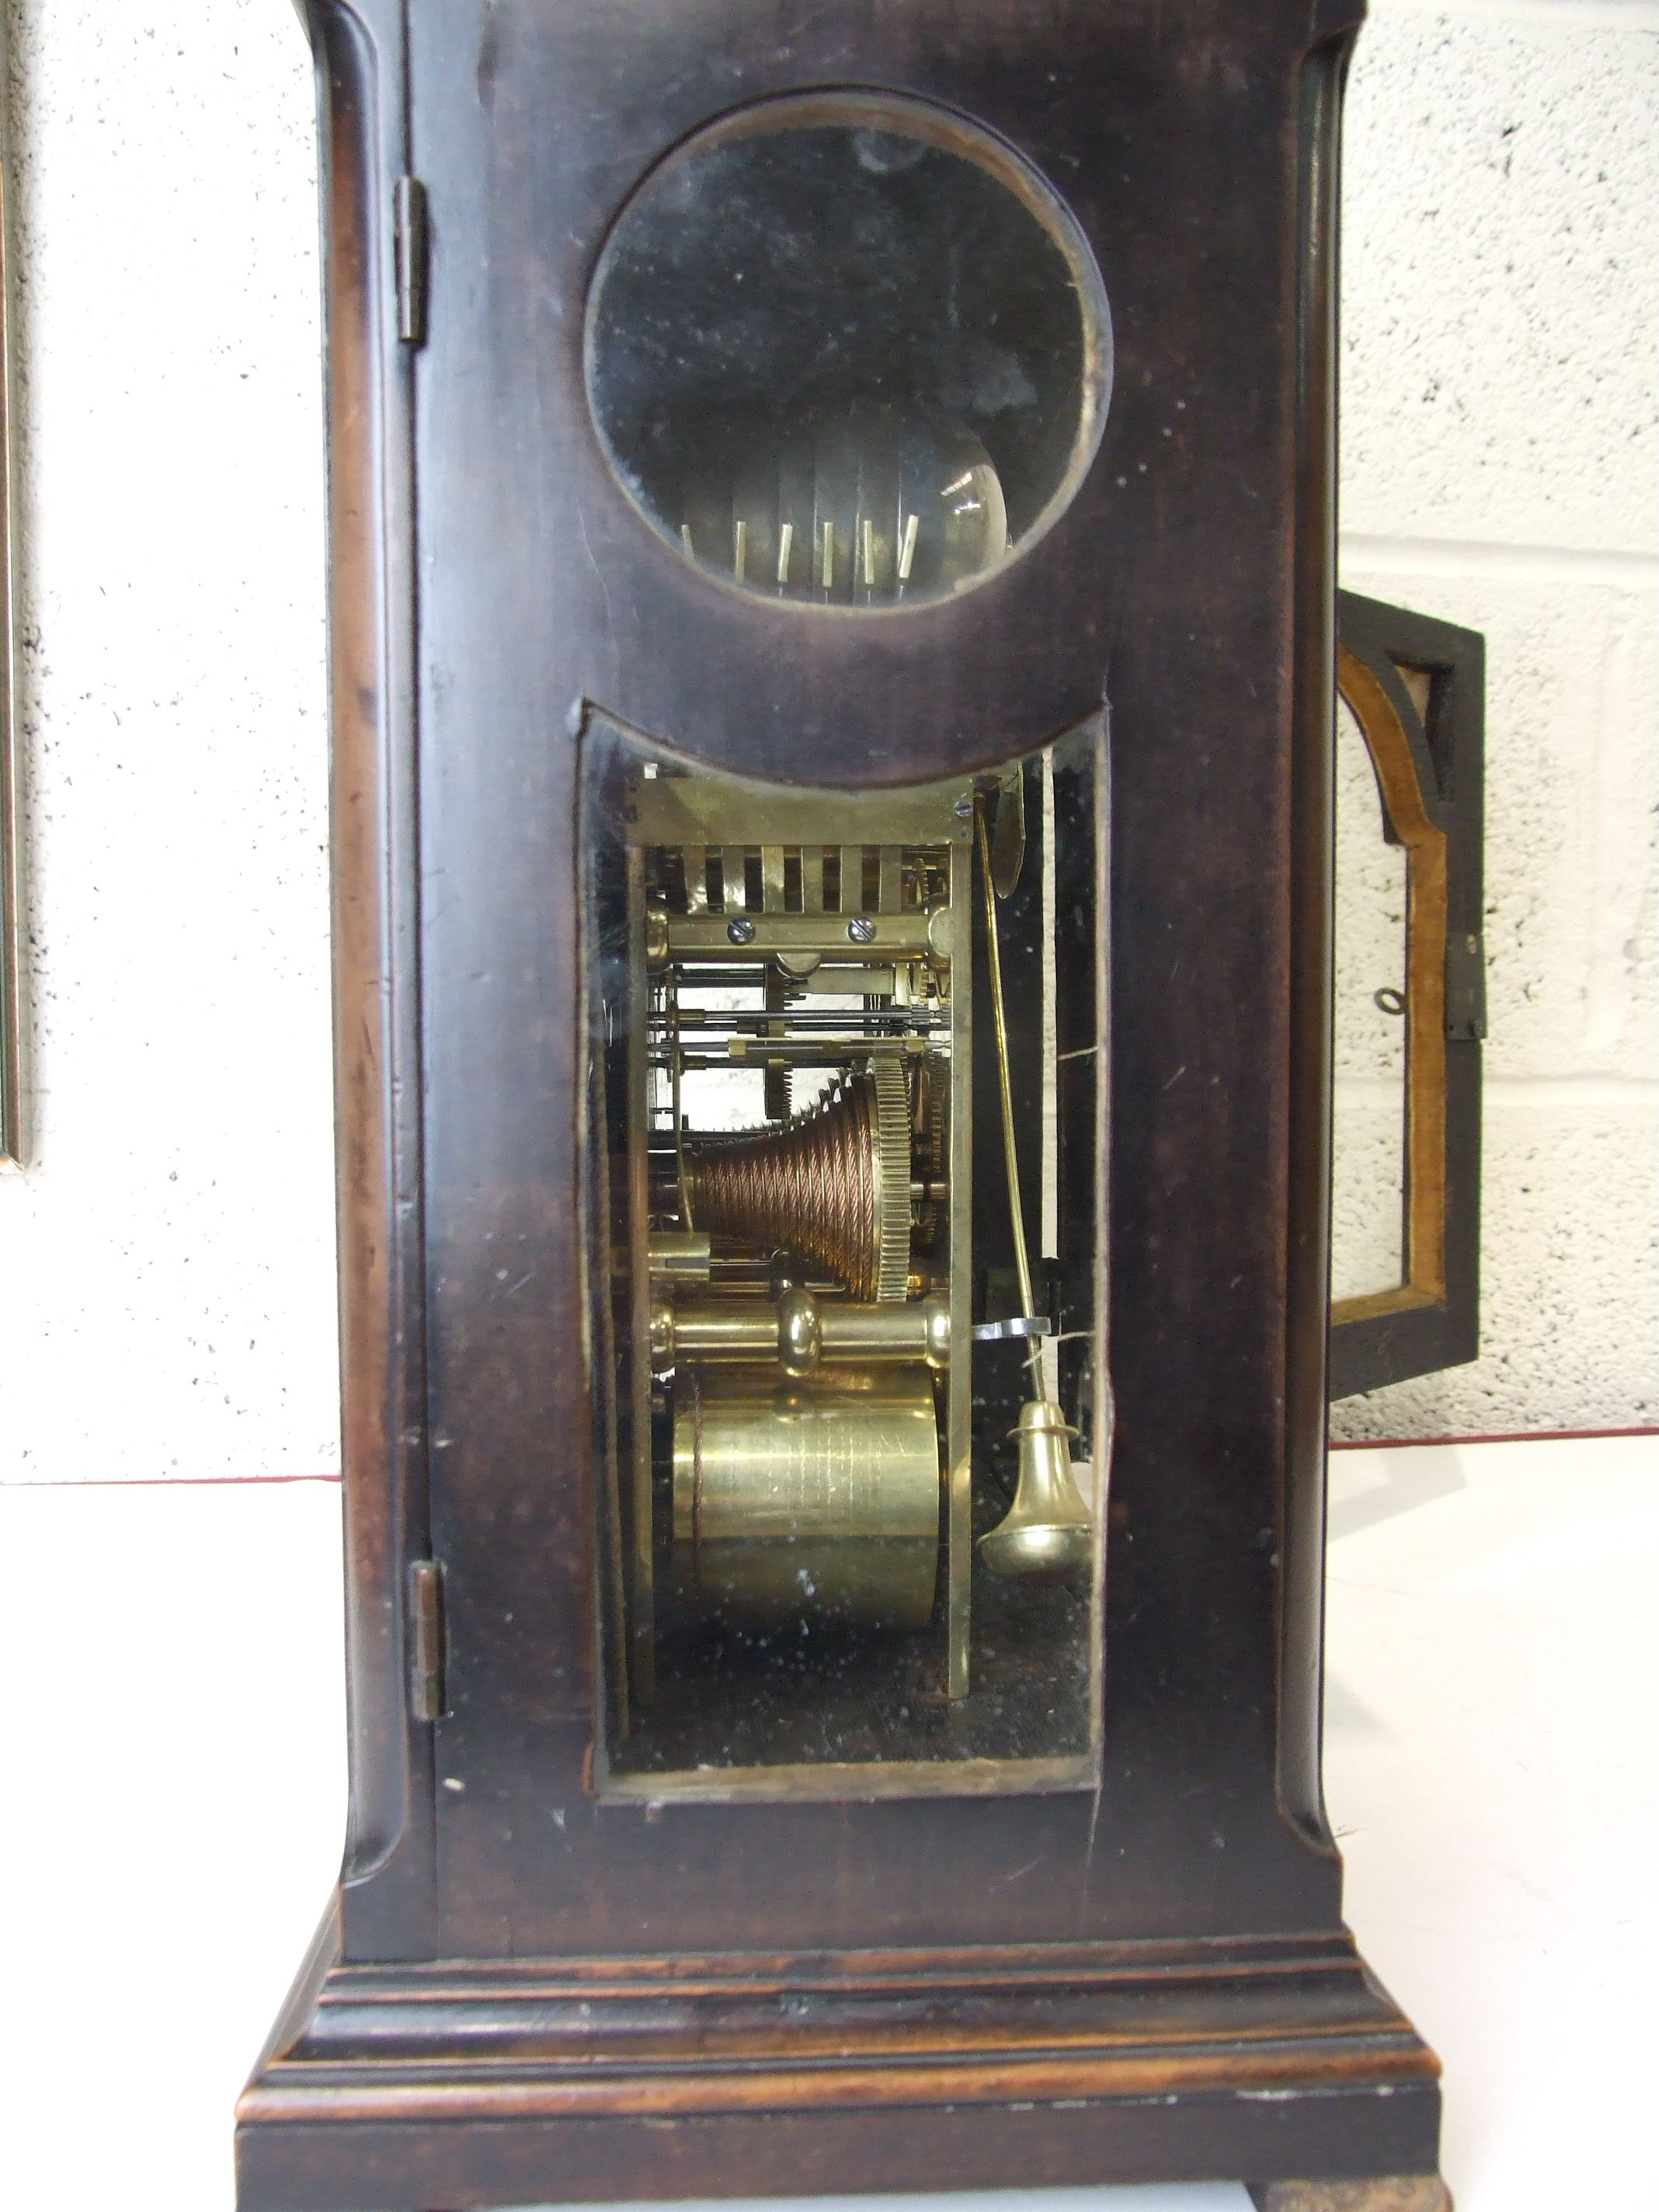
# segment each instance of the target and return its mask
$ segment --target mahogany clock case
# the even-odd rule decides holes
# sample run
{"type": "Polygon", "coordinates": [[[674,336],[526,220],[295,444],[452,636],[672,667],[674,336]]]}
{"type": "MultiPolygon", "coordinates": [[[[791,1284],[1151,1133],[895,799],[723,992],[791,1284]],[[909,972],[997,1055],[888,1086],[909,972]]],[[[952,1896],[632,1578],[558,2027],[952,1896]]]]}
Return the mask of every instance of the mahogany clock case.
{"type": "Polygon", "coordinates": [[[1354,1954],[1317,1782],[1328,1185],[1334,156],[1352,5],[911,0],[809,9],[796,0],[309,0],[325,155],[337,995],[353,1811],[341,1893],[239,2113],[243,2212],[416,2212],[537,2202],[1206,2177],[1407,2177],[1436,2191],[1437,2064],[1354,1954]],[[1023,1794],[696,1803],[619,1800],[599,1790],[592,1381],[584,1351],[580,775],[594,720],[729,774],[831,787],[910,784],[981,769],[1109,720],[1109,1170],[1097,1178],[1115,1422],[1104,1578],[1103,1732],[1095,1784],[1023,1794]],[[745,105],[830,88],[915,101],[972,125],[1048,183],[1100,270],[1115,356],[1104,434],[1057,520],[974,589],[894,615],[818,619],[702,574],[641,518],[606,458],[586,398],[583,302],[617,211],[669,149],[745,105]]]}

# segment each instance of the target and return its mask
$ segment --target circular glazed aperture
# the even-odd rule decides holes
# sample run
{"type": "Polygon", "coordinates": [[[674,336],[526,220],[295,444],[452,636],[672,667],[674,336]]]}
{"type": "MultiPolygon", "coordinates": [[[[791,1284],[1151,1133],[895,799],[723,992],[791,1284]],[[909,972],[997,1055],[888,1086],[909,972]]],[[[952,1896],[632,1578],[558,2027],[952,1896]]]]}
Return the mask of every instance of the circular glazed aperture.
{"type": "Polygon", "coordinates": [[[837,95],[774,102],[702,132],[652,172],[623,210],[599,262],[587,312],[589,399],[611,463],[638,509],[688,560],[750,592],[821,607],[886,608],[944,598],[995,570],[1060,511],[1092,454],[1103,417],[1110,362],[1104,298],[1082,236],[1040,181],[994,143],[919,104],[837,95]]]}

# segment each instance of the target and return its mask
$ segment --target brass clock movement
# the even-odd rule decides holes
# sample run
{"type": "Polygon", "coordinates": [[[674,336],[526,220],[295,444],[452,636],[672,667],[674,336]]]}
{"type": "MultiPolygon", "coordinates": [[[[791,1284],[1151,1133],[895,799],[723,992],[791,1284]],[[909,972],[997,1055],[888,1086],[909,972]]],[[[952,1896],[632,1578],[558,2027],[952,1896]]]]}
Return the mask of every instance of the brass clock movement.
{"type": "Polygon", "coordinates": [[[243,2212],[416,2212],[556,2202],[1232,2176],[1286,2212],[1437,2212],[1436,2062],[1354,1954],[1317,1781],[1328,1179],[1334,167],[1352,9],[947,5],[814,9],[738,0],[309,0],[325,146],[341,1217],[354,1793],[341,1891],[240,2112],[243,2212]]]}

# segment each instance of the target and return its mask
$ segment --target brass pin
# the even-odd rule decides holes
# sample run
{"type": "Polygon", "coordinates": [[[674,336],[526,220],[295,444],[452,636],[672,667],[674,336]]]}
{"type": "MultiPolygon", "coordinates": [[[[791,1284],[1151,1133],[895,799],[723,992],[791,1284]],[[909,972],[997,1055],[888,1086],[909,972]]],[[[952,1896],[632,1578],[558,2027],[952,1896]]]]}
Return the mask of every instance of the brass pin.
{"type": "Polygon", "coordinates": [[[747,551],[747,525],[745,520],[738,519],[734,525],[733,566],[734,577],[740,581],[745,580],[747,551]]]}
{"type": "Polygon", "coordinates": [[[691,528],[689,523],[683,522],[680,527],[680,534],[684,551],[689,558],[696,558],[691,528]]]}
{"type": "Polygon", "coordinates": [[[875,559],[872,521],[867,517],[862,520],[861,539],[865,583],[867,589],[873,589],[875,580],[875,559]]]}
{"type": "Polygon", "coordinates": [[[833,520],[826,520],[822,526],[822,560],[821,580],[822,587],[828,592],[833,586],[833,576],[835,529],[833,520]]]}
{"type": "Polygon", "coordinates": [[[919,530],[919,514],[912,513],[906,518],[897,566],[897,575],[900,582],[908,581],[910,576],[915,551],[919,530]]]}
{"type": "Polygon", "coordinates": [[[794,526],[787,522],[782,525],[781,532],[776,580],[781,586],[787,585],[794,526]]]}

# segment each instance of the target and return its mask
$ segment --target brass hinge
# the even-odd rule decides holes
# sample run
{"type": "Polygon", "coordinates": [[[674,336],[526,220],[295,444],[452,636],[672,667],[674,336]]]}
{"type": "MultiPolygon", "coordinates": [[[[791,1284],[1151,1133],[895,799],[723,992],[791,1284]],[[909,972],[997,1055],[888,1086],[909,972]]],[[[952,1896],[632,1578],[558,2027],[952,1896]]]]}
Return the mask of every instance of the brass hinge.
{"type": "Polygon", "coordinates": [[[409,1693],[413,1717],[421,1722],[434,1722],[445,1715],[446,1633],[442,1566],[440,1562],[430,1559],[414,1561],[409,1569],[409,1693]]]}
{"type": "Polygon", "coordinates": [[[1486,970],[1483,939],[1480,933],[1453,930],[1448,935],[1445,969],[1445,1029],[1448,1038],[1455,1041],[1479,1041],[1486,1035],[1486,970]]]}
{"type": "Polygon", "coordinates": [[[423,184],[412,175],[398,178],[394,192],[394,248],[398,339],[416,347],[424,343],[427,330],[429,228],[427,191],[423,184]]]}

